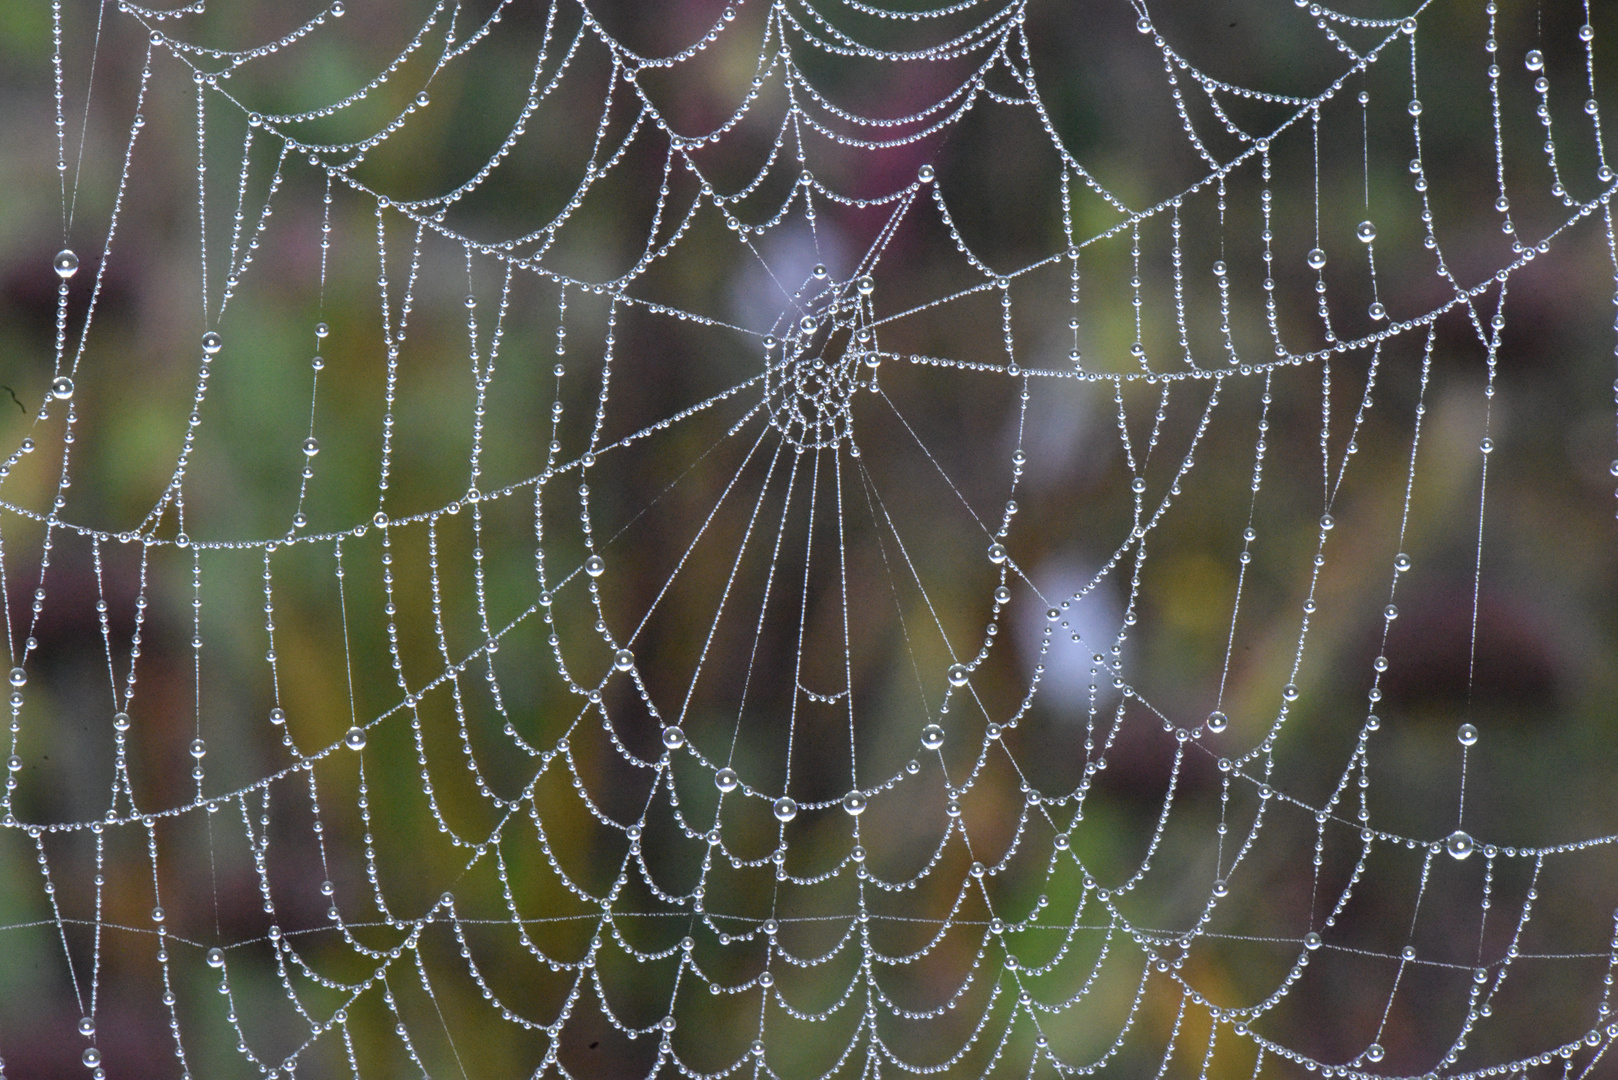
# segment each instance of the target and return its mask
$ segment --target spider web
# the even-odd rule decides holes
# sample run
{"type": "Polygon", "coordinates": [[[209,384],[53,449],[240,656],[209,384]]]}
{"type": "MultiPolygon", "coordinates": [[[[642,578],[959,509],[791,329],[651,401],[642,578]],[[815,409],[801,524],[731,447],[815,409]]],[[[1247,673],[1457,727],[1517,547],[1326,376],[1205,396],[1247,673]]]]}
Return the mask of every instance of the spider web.
{"type": "Polygon", "coordinates": [[[0,1075],[189,1076],[1612,1076],[1615,938],[1613,394],[1614,181],[1601,124],[1611,13],[1586,3],[1103,4],[601,3],[192,4],[176,10],[56,1],[35,28],[5,166],[22,218],[7,225],[12,399],[0,472],[0,548],[12,673],[0,868],[0,1075]]]}

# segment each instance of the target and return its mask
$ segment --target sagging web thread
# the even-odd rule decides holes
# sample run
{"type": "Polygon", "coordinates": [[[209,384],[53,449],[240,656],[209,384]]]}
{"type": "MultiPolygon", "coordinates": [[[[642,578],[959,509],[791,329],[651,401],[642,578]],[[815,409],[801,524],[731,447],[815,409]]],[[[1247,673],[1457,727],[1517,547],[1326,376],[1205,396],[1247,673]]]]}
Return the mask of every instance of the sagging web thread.
{"type": "Polygon", "coordinates": [[[1464,775],[1483,731],[1468,721],[1433,769],[1462,782],[1446,828],[1412,833],[1372,805],[1385,679],[1397,675],[1411,520],[1420,515],[1446,325],[1470,330],[1481,412],[1469,671],[1475,669],[1495,391],[1513,282],[1592,236],[1617,261],[1590,5],[1566,41],[1519,12],[1468,6],[1470,64],[1487,111],[1500,248],[1454,254],[1431,189],[1455,178],[1422,138],[1454,98],[1421,79],[1429,6],[1373,14],[1256,4],[1325,49],[1307,90],[1284,94],[1216,74],[1145,5],[1115,5],[1195,167],[1160,198],[1127,193],[1076,152],[1040,35],[1080,15],[969,0],[929,11],[783,1],[717,8],[663,52],[634,48],[632,17],[575,3],[433,6],[354,89],[283,109],[273,80],[354,27],[337,1],[288,31],[255,39],[251,5],[77,10],[55,0],[55,127],[64,235],[85,235],[91,115],[127,126],[88,296],[72,291],[81,256],[61,253],[49,395],[1,469],[6,580],[13,688],[3,826],[33,911],[0,932],[44,937],[81,1016],[76,1052],[95,1077],[125,1072],[106,989],[136,964],[181,1075],[482,1074],[492,1054],[528,1075],[764,1075],[1056,1074],[1595,1075],[1608,1068],[1617,944],[1532,947],[1541,879],[1611,853],[1611,835],[1514,846],[1467,830],[1464,775]],[[96,417],[141,380],[110,361],[97,304],[124,251],[126,196],[196,153],[200,338],[192,397],[168,432],[174,469],[143,517],[114,524],[73,484],[96,417]],[[200,488],[233,441],[216,390],[292,350],[247,345],[243,306],[312,295],[301,408],[276,421],[284,518],[274,533],[245,531],[200,488]],[[1138,647],[1185,579],[1153,576],[1204,487],[1239,506],[1206,548],[1229,571],[1208,679],[1138,647]],[[425,195],[387,168],[434,118],[436,86],[521,55],[522,87],[495,149],[456,162],[458,181],[425,195]],[[1053,519],[1020,528],[1071,461],[1062,433],[1095,416],[1115,429],[1109,505],[1082,526],[1100,556],[1079,571],[1041,568],[1053,519]],[[1021,247],[1002,241],[952,167],[986,167],[1016,124],[1059,196],[1060,225],[1021,247]],[[1376,652],[1336,741],[1289,742],[1327,690],[1311,660],[1327,608],[1372,611],[1376,652]],[[29,757],[52,745],[72,687],[91,714],[72,816],[43,816],[29,757]],[[1107,856],[1106,770],[1145,754],[1161,777],[1127,860],[1107,856]],[[1364,961],[1336,1051],[1310,1042],[1297,988],[1332,959],[1364,961]],[[495,213],[534,154],[575,155],[571,186],[531,225],[495,213]],[[1402,459],[1394,513],[1344,515],[1361,455],[1402,459]],[[1542,999],[1511,995],[1536,963],[1567,977],[1576,1014],[1512,1043],[1542,999]],[[108,681],[52,657],[51,613],[86,609],[108,681]],[[1401,931],[1375,945],[1343,928],[1358,901],[1382,888],[1406,898],[1401,931]],[[722,61],[749,71],[727,115],[680,109],[722,61]],[[411,474],[448,425],[461,448],[447,495],[411,474]],[[333,296],[361,251],[376,268],[363,326],[333,296]],[[603,214],[630,222],[623,265],[589,268],[603,214]],[[1303,581],[1301,612],[1265,611],[1260,571],[1303,581]],[[94,81],[114,49],[135,49],[138,78],[114,94],[94,81]],[[194,95],[194,149],[147,118],[194,95]],[[258,624],[264,651],[242,674],[209,669],[258,624]],[[1265,903],[1277,866],[1305,866],[1302,904],[1265,903]],[[1543,126],[1543,159],[1527,167],[1512,116],[1526,106],[1543,126]],[[1342,145],[1360,146],[1363,206],[1341,200],[1342,145]],[[1288,627],[1269,668],[1242,659],[1271,622],[1288,627]],[[1410,146],[1403,189],[1383,193],[1377,162],[1410,146]],[[718,265],[739,280],[728,303],[690,283],[718,265]],[[464,280],[463,344],[449,363],[449,301],[464,280]],[[1282,414],[1313,394],[1319,418],[1299,439],[1282,414]],[[1333,561],[1376,563],[1346,596],[1333,561]],[[1315,455],[1305,493],[1274,478],[1315,455]],[[222,185],[209,174],[230,139],[238,171],[222,185]],[[432,405],[453,370],[459,417],[432,405]],[[222,889],[221,864],[235,862],[253,889],[222,889]],[[1395,454],[1374,421],[1395,401],[1395,454]],[[1426,916],[1428,889],[1468,898],[1426,916]],[[1254,963],[1261,988],[1219,974],[1254,963]]]}

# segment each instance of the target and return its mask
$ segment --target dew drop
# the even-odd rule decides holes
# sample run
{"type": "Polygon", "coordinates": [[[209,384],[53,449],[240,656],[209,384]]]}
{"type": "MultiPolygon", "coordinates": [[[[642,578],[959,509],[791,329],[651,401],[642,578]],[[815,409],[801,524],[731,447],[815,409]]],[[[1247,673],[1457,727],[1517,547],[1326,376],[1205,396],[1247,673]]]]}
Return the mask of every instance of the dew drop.
{"type": "Polygon", "coordinates": [[[58,376],[52,381],[51,390],[52,396],[59,400],[64,400],[71,397],[74,392],[74,382],[66,376],[58,376]]]}
{"type": "Polygon", "coordinates": [[[200,760],[207,754],[205,742],[199,738],[192,741],[190,745],[190,752],[193,757],[200,760]]]}
{"type": "Polygon", "coordinates": [[[783,823],[791,821],[797,814],[798,808],[796,803],[788,797],[782,797],[775,801],[772,808],[775,817],[783,823]]]}
{"type": "Polygon", "coordinates": [[[96,1068],[101,1063],[101,1055],[99,1050],[94,1047],[89,1047],[83,1051],[81,1058],[84,1065],[88,1068],[96,1068]]]}
{"type": "Polygon", "coordinates": [[[1225,731],[1228,727],[1228,717],[1224,712],[1216,710],[1210,713],[1207,719],[1207,726],[1210,731],[1217,734],[1225,731]]]}
{"type": "Polygon", "coordinates": [[[856,789],[845,794],[841,801],[844,810],[851,816],[857,816],[864,812],[868,804],[866,795],[856,789]]]}
{"type": "Polygon", "coordinates": [[[323,339],[329,335],[330,329],[327,323],[323,322],[316,323],[315,332],[317,338],[323,339]]]}
{"type": "Polygon", "coordinates": [[[924,183],[931,182],[935,176],[935,169],[929,164],[923,164],[918,170],[917,175],[919,180],[924,183]]]}
{"type": "Polygon", "coordinates": [[[968,669],[963,665],[958,663],[950,666],[948,670],[948,679],[951,685],[958,687],[963,686],[967,683],[969,674],[968,669]]]}
{"type": "Polygon", "coordinates": [[[857,289],[860,295],[865,296],[871,296],[874,292],[874,280],[871,276],[867,275],[859,278],[857,282],[857,289]]]}
{"type": "Polygon", "coordinates": [[[623,672],[629,671],[634,665],[634,657],[632,651],[625,649],[620,649],[615,653],[613,665],[616,670],[623,672]]]}
{"type": "Polygon", "coordinates": [[[1323,942],[1320,934],[1312,931],[1305,935],[1304,940],[1304,944],[1306,948],[1312,951],[1320,948],[1323,942]]]}
{"type": "Polygon", "coordinates": [[[1295,701],[1299,698],[1300,694],[1299,688],[1294,684],[1289,683],[1283,687],[1282,692],[1284,699],[1289,702],[1295,701]]]}
{"type": "Polygon", "coordinates": [[[151,916],[153,922],[163,922],[166,916],[164,910],[161,906],[157,906],[152,909],[151,916]]]}
{"type": "Polygon", "coordinates": [[[1386,318],[1386,308],[1381,302],[1375,302],[1370,305],[1368,312],[1369,316],[1374,320],[1380,321],[1386,318]]]}
{"type": "Polygon", "coordinates": [[[739,785],[739,778],[734,769],[726,767],[717,771],[714,778],[716,787],[723,792],[729,792],[735,790],[739,785]]]}
{"type": "Polygon", "coordinates": [[[1214,274],[1219,277],[1224,277],[1227,273],[1227,265],[1223,260],[1219,260],[1213,263],[1212,269],[1214,274]]]}
{"type": "Polygon", "coordinates": [[[1394,561],[1395,568],[1401,572],[1405,572],[1411,569],[1412,563],[1407,554],[1401,552],[1396,557],[1394,561]]]}
{"type": "Polygon", "coordinates": [[[216,354],[222,349],[222,337],[216,331],[209,331],[202,336],[201,343],[204,354],[211,356],[216,354]]]}
{"type": "Polygon", "coordinates": [[[1007,558],[1007,552],[1004,546],[998,543],[995,543],[990,545],[987,551],[988,558],[992,563],[1001,564],[1005,562],[1007,558]]]}
{"type": "Polygon", "coordinates": [[[311,436],[302,441],[302,449],[306,456],[312,457],[319,453],[319,445],[317,440],[311,436]]]}
{"type": "Polygon", "coordinates": [[[114,717],[114,726],[117,731],[127,731],[130,726],[130,720],[129,715],[125,712],[117,712],[114,717]]]}
{"type": "Polygon", "coordinates": [[[1218,897],[1223,897],[1228,895],[1229,890],[1226,881],[1221,879],[1214,882],[1212,890],[1213,894],[1218,897]]]}
{"type": "Polygon", "coordinates": [[[430,98],[428,92],[423,89],[416,97],[416,103],[418,107],[426,107],[429,103],[430,98]]]}
{"type": "Polygon", "coordinates": [[[366,745],[367,737],[365,730],[356,725],[347,730],[344,741],[348,748],[358,751],[366,745]]]}
{"type": "Polygon", "coordinates": [[[1325,253],[1322,249],[1314,248],[1309,251],[1307,255],[1307,262],[1310,267],[1319,270],[1326,264],[1327,258],[1325,253]]]}
{"type": "Polygon", "coordinates": [[[1524,59],[1525,66],[1528,70],[1537,72],[1543,69],[1544,65],[1544,59],[1543,54],[1539,49],[1534,49],[1527,52],[1524,59]]]}
{"type": "Polygon", "coordinates": [[[209,949],[206,955],[207,962],[209,966],[217,969],[223,967],[225,962],[225,956],[223,950],[217,947],[209,949]]]}
{"type": "Polygon", "coordinates": [[[1372,242],[1376,236],[1376,229],[1374,223],[1366,219],[1360,223],[1357,229],[1356,234],[1361,241],[1368,244],[1372,242]]]}
{"type": "Polygon", "coordinates": [[[1000,586],[995,589],[994,596],[996,602],[1003,605],[1010,601],[1011,595],[1009,588],[1005,586],[1000,586]]]}
{"type": "Polygon", "coordinates": [[[63,249],[53,258],[53,266],[58,276],[64,280],[73,277],[79,266],[79,260],[76,254],[68,249],[63,249]]]}
{"type": "Polygon", "coordinates": [[[1152,24],[1148,17],[1143,16],[1137,20],[1137,31],[1143,34],[1147,34],[1152,32],[1152,24]]]}
{"type": "Polygon", "coordinates": [[[587,574],[591,577],[599,577],[605,571],[605,564],[603,559],[598,555],[592,555],[584,562],[584,568],[587,574]]]}
{"type": "Polygon", "coordinates": [[[20,667],[16,667],[11,670],[10,675],[10,681],[12,686],[20,687],[26,684],[28,676],[26,670],[20,667]]]}
{"type": "Polygon", "coordinates": [[[1468,747],[1475,745],[1479,737],[1478,729],[1472,723],[1464,723],[1457,729],[1457,738],[1461,745],[1468,747]]]}
{"type": "Polygon", "coordinates": [[[685,744],[686,738],[682,728],[676,725],[665,727],[662,733],[662,742],[668,749],[677,749],[685,744]]]}
{"type": "Polygon", "coordinates": [[[801,330],[806,334],[813,333],[816,329],[818,324],[816,320],[813,316],[805,315],[800,319],[799,324],[801,330]]]}
{"type": "Polygon", "coordinates": [[[1384,1056],[1384,1050],[1382,1046],[1376,1043],[1372,1043],[1365,1050],[1364,1055],[1370,1062],[1378,1062],[1382,1060],[1384,1056]]]}
{"type": "Polygon", "coordinates": [[[1445,845],[1448,852],[1452,857],[1458,860],[1464,860],[1472,854],[1475,848],[1475,842],[1465,831],[1457,830],[1446,839],[1445,845]]]}
{"type": "Polygon", "coordinates": [[[80,1034],[86,1037],[93,1037],[95,1033],[95,1025],[94,1020],[89,1016],[81,1018],[78,1027],[80,1034]]]}
{"type": "Polygon", "coordinates": [[[943,745],[945,735],[944,730],[938,724],[928,724],[922,729],[921,738],[921,743],[926,749],[935,750],[943,745]]]}

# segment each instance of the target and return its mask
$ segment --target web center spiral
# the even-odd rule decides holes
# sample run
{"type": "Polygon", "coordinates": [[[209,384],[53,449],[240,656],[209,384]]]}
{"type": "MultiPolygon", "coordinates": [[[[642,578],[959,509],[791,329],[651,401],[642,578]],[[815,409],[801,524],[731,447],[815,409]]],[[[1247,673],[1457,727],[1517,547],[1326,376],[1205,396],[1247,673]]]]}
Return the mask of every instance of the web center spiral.
{"type": "Polygon", "coordinates": [[[770,422],[798,451],[829,448],[853,439],[852,401],[862,382],[862,363],[875,367],[874,343],[859,297],[836,297],[819,310],[806,313],[787,325],[781,337],[767,336],[764,399],[770,422]]]}

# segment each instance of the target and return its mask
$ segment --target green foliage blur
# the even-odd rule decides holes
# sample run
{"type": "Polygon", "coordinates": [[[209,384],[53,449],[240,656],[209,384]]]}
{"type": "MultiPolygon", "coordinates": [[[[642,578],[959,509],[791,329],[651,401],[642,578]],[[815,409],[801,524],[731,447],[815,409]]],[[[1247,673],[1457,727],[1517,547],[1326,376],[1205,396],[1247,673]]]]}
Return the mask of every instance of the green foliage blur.
{"type": "MultiPolygon", "coordinates": [[[[1483,733],[1465,757],[1464,826],[1482,844],[1531,849],[1614,835],[1618,631],[1611,226],[1604,203],[1511,276],[1493,349],[1497,289],[1384,343],[1262,375],[1276,329],[1296,354],[1327,347],[1308,249],[1325,249],[1335,333],[1347,341],[1438,307],[1454,294],[1423,242],[1425,197],[1452,280],[1470,288],[1513,257],[1494,202],[1504,176],[1517,235],[1531,243],[1573,214],[1552,192],[1537,104],[1549,101],[1569,199],[1607,197],[1582,99],[1612,99],[1618,8],[1593,6],[1595,70],[1585,80],[1580,5],[1499,4],[1497,118],[1482,3],[1436,0],[1420,10],[1421,193],[1414,188],[1409,46],[1401,43],[1274,139],[1268,178],[1254,159],[1215,185],[1185,126],[1223,163],[1243,150],[1183,68],[1166,72],[1155,34],[1214,79],[1312,98],[1352,65],[1302,6],[1255,0],[1182,0],[1151,7],[1152,35],[1129,5],[1028,4],[1007,55],[1037,76],[1042,118],[1003,68],[984,76],[978,105],[935,134],[873,152],[813,134],[776,141],[787,104],[779,67],[767,68],[751,112],[715,145],[697,144],[751,93],[771,8],[703,1],[509,6],[465,57],[434,70],[451,14],[462,39],[493,10],[488,0],[442,7],[419,49],[392,65],[435,9],[421,0],[365,0],[205,89],[199,151],[198,84],[149,28],[193,44],[198,69],[224,71],[222,51],[284,39],[319,12],[312,4],[218,4],[174,20],[63,0],[66,182],[58,176],[50,4],[0,0],[0,384],[0,457],[34,439],[0,484],[0,533],[13,663],[30,656],[8,827],[0,831],[0,1053],[8,1076],[78,1075],[90,986],[108,1076],[175,1076],[174,1024],[192,1076],[260,1076],[313,1039],[300,1075],[528,1075],[550,1041],[501,1013],[566,1027],[560,1062],[576,1076],[648,1075],[672,999],[681,1058],[714,1073],[746,1059],[763,1014],[770,1069],[789,1078],[831,1072],[864,1021],[861,1006],[809,1024],[747,989],[709,996],[680,959],[735,987],[766,967],[760,920],[791,911],[775,942],[826,964],[772,969],[804,1012],[829,1009],[862,973],[852,934],[885,956],[926,955],[881,972],[896,1003],[941,1015],[932,1027],[881,1020],[892,1053],[964,1075],[1026,1075],[1040,1035],[1063,1060],[1093,1062],[1131,1024],[1114,1075],[1154,1073],[1174,1038],[1169,1075],[1253,1076],[1254,1044],[1214,1025],[1096,900],[1095,883],[1163,943],[1195,926],[1174,975],[1227,1009],[1254,1005],[1286,980],[1364,851],[1352,819],[1362,782],[1376,829],[1437,842],[1461,825],[1461,723],[1483,733]],[[850,406],[861,455],[836,482],[849,503],[811,523],[743,422],[758,387],[634,443],[617,441],[750,380],[811,264],[843,282],[871,272],[885,358],[850,406]],[[988,726],[1018,712],[1036,665],[1046,599],[1102,576],[1090,610],[1127,638],[1121,672],[1153,709],[1130,707],[1102,770],[1089,769],[1117,701],[1107,659],[1072,691],[1045,688],[980,764],[988,726]],[[780,157],[735,215],[756,225],[789,202],[784,223],[744,244],[709,204],[613,304],[610,285],[640,266],[658,207],[701,206],[701,185],[637,113],[594,26],[646,57],[675,54],[724,22],[715,46],[671,68],[643,64],[636,82],[723,194],[780,157]],[[982,714],[957,705],[940,755],[917,751],[957,646],[973,654],[1000,635],[972,676],[982,714]],[[610,733],[553,661],[553,627],[581,685],[610,671],[596,619],[633,644],[638,676],[605,683],[610,733]],[[998,974],[1010,949],[1053,1003],[1092,983],[1090,1002],[1037,1031],[998,974]],[[56,250],[81,258],[66,294],[74,437],[47,398],[56,368],[56,250]],[[1016,829],[1030,790],[1061,796],[1088,790],[1058,870],[1048,822],[1016,829]],[[931,164],[937,175],[905,212],[818,199],[810,233],[801,173],[853,200],[886,197],[931,164]],[[706,880],[706,919],[628,877],[604,929],[598,898],[635,858],[672,894],[706,880]],[[719,801],[710,763],[811,808],[780,828],[762,799],[719,801]],[[872,872],[919,886],[870,896],[870,928],[856,929],[855,843],[872,872]],[[946,845],[946,773],[976,777],[959,810],[977,848],[946,845]],[[982,555],[1003,517],[1016,566],[1003,616],[990,599],[1001,572],[982,555]],[[620,751],[654,762],[675,713],[690,746],[661,783],[620,751]],[[1269,741],[1276,758],[1231,787],[1216,762],[1269,741]],[[851,787],[906,775],[854,822],[834,804],[851,787]],[[1214,877],[1261,815],[1264,830],[1211,910],[1214,877]],[[1180,752],[1173,733],[1218,707],[1231,727],[1180,752]],[[584,499],[608,569],[596,587],[582,572],[584,499]],[[860,712],[792,704],[847,677],[860,712]],[[1135,475],[1166,518],[1137,546],[1135,475]],[[1151,371],[1235,368],[1225,379],[1139,380],[1138,343],[1151,371]],[[814,888],[779,885],[770,857],[781,844],[793,875],[844,874],[814,888]],[[1542,100],[1520,58],[1532,47],[1557,79],[1542,100]],[[728,588],[771,616],[719,622],[728,588]],[[130,825],[130,804],[152,814],[243,790],[218,804],[130,825]],[[16,823],[89,825],[111,811],[119,823],[30,837],[16,823]],[[711,824],[748,866],[722,865],[701,835],[711,824]],[[273,930],[331,985],[290,973],[273,930]],[[464,185],[496,166],[443,213],[413,206],[464,185]],[[575,1001],[568,967],[593,951],[595,974],[575,1001]],[[265,127],[371,87],[347,109],[265,127]],[[774,568],[803,608],[770,609],[774,568]],[[1374,287],[1356,225],[1376,221],[1374,287]],[[1305,811],[1347,790],[1329,829],[1305,811]],[[559,69],[568,74],[529,116],[523,103],[559,69]],[[873,267],[861,261],[891,216],[897,224],[873,267]],[[579,460],[607,444],[584,495],[579,460]],[[213,329],[225,346],[204,365],[197,342],[213,329]],[[1005,861],[975,892],[969,867],[1005,861]],[[224,947],[229,995],[205,951],[224,947]]],[[[1494,863],[1482,908],[1483,863],[1380,842],[1321,950],[1255,1032],[1325,1061],[1351,1062],[1376,1040],[1391,1074],[1434,1069],[1466,1012],[1472,967],[1518,950],[1564,958],[1522,962],[1459,1066],[1540,1052],[1596,1023],[1618,889],[1613,847],[1494,863]]],[[[896,116],[940,100],[982,57],[885,65],[801,49],[802,75],[839,107],[896,116]]],[[[935,43],[986,17],[974,8],[921,27],[826,4],[827,17],[866,41],[935,43]]],[[[1272,131],[1298,106],[1231,96],[1232,123],[1272,131]]],[[[1343,4],[1365,20],[1405,15],[1388,0],[1343,4]]],[[[1358,50],[1389,34],[1347,29],[1358,50]]]]}

